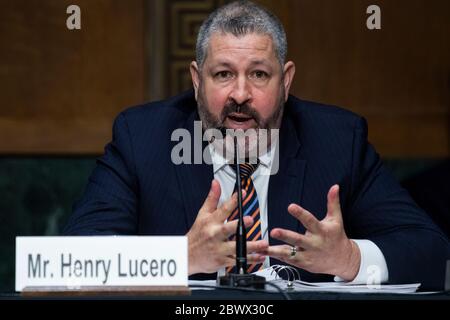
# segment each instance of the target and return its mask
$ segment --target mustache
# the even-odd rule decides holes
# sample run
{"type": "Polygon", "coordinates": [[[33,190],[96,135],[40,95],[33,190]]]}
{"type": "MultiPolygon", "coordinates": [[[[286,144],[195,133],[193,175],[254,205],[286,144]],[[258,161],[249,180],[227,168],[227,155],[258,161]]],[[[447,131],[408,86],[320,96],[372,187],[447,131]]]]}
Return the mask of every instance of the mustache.
{"type": "Polygon", "coordinates": [[[233,113],[239,113],[244,114],[255,119],[255,120],[259,125],[260,121],[260,116],[258,112],[253,108],[249,105],[247,103],[239,104],[234,101],[229,101],[224,107],[221,113],[221,122],[223,123],[228,116],[233,113]]]}

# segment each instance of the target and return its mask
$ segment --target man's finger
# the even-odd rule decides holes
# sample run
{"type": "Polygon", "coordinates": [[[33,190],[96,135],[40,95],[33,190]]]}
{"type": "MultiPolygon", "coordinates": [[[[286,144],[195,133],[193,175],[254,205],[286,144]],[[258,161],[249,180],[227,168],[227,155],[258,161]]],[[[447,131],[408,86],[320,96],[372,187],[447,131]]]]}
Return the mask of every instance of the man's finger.
{"type": "MultiPolygon", "coordinates": [[[[248,254],[256,253],[257,254],[261,254],[265,252],[266,252],[269,247],[268,241],[264,240],[259,240],[257,241],[247,241],[247,247],[246,249],[248,254]]],[[[236,242],[231,240],[226,242],[225,242],[221,248],[220,253],[221,254],[225,256],[235,256],[236,252],[236,242]]]]}
{"type": "Polygon", "coordinates": [[[285,258],[289,256],[290,256],[291,250],[291,246],[287,245],[278,245],[274,246],[269,246],[265,252],[263,253],[266,255],[276,258],[280,258],[284,257],[285,258]]]}
{"type": "Polygon", "coordinates": [[[226,241],[221,248],[220,253],[221,254],[225,256],[229,256],[231,257],[235,256],[236,252],[236,242],[234,241],[226,241]]]}
{"type": "MultiPolygon", "coordinates": [[[[223,240],[227,239],[236,233],[238,223],[238,219],[235,219],[234,221],[228,222],[223,225],[222,232],[221,236],[223,240]]],[[[254,222],[252,217],[248,216],[244,216],[244,224],[245,228],[248,228],[253,225],[254,222]]]]}
{"type": "Polygon", "coordinates": [[[333,185],[330,189],[327,195],[327,216],[330,216],[337,217],[341,215],[340,201],[339,198],[339,185],[333,185]]]}
{"type": "Polygon", "coordinates": [[[276,246],[270,246],[264,254],[266,254],[266,255],[285,262],[290,264],[294,264],[299,267],[302,267],[303,263],[301,262],[303,261],[302,256],[302,252],[297,251],[294,256],[290,253],[292,253],[292,246],[286,245],[278,245],[276,246]]]}
{"type": "Polygon", "coordinates": [[[225,262],[224,267],[228,267],[235,266],[236,262],[236,259],[234,257],[228,256],[225,258],[225,262]]]}
{"type": "MultiPolygon", "coordinates": [[[[215,216],[218,220],[218,221],[223,222],[229,217],[232,212],[236,209],[238,200],[237,199],[237,193],[234,193],[231,198],[224,202],[216,211],[215,216]]],[[[244,189],[242,192],[243,193],[242,197],[244,198],[246,193],[244,189]]]]}
{"type": "Polygon", "coordinates": [[[264,263],[265,259],[266,259],[266,255],[258,254],[254,254],[254,253],[252,254],[248,254],[247,257],[247,265],[258,263],[264,263]]]}
{"type": "MultiPolygon", "coordinates": [[[[265,261],[266,255],[260,254],[252,253],[247,255],[247,264],[262,263],[265,261]]],[[[229,256],[229,258],[233,259],[235,262],[236,258],[234,254],[233,256],[229,256]]]]}
{"type": "Polygon", "coordinates": [[[200,212],[206,212],[211,213],[215,211],[217,207],[219,199],[220,199],[221,189],[220,184],[214,179],[213,178],[211,185],[210,190],[207,197],[204,202],[200,210],[200,212]]]}
{"type": "Polygon", "coordinates": [[[290,204],[288,208],[288,212],[294,216],[296,218],[304,225],[306,229],[313,233],[319,233],[320,229],[320,222],[321,221],[317,220],[315,216],[305,209],[296,204],[290,204]]]}
{"type": "Polygon", "coordinates": [[[269,247],[269,245],[267,241],[265,240],[259,240],[257,241],[247,241],[247,253],[262,253],[266,251],[269,247]]]}
{"type": "Polygon", "coordinates": [[[306,249],[311,249],[313,245],[311,242],[311,239],[301,234],[288,230],[277,228],[275,229],[274,229],[270,232],[270,236],[277,239],[287,243],[288,244],[294,246],[300,247],[306,249]]]}

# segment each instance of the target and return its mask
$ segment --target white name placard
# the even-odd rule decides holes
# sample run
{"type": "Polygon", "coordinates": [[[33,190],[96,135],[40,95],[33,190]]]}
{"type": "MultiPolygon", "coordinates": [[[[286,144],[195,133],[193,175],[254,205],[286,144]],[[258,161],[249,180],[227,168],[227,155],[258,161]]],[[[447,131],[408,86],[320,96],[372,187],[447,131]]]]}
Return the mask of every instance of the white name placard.
{"type": "Polygon", "coordinates": [[[187,238],[182,236],[77,236],[75,237],[16,237],[16,291],[21,291],[26,287],[38,286],[43,287],[61,286],[73,289],[84,286],[188,286],[188,251],[187,238]]]}

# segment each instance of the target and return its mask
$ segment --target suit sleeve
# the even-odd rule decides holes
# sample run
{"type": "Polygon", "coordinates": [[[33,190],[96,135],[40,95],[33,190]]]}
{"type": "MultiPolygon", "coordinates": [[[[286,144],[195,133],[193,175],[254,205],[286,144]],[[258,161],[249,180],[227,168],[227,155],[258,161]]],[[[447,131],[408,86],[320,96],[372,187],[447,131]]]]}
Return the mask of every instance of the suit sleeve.
{"type": "Polygon", "coordinates": [[[384,166],[374,149],[367,141],[367,124],[364,119],[358,118],[354,132],[352,164],[350,214],[347,223],[352,238],[368,239],[374,242],[380,249],[385,257],[388,269],[390,283],[413,283],[420,282],[424,290],[442,290],[444,284],[446,260],[450,258],[450,246],[447,237],[443,234],[426,213],[417,206],[407,192],[397,182],[384,166]]]}
{"type": "Polygon", "coordinates": [[[125,115],[121,113],[114,122],[112,142],[107,145],[103,156],[97,160],[97,165],[90,177],[82,198],[74,205],[72,214],[64,230],[64,234],[69,235],[124,235],[137,233],[137,183],[131,138],[125,115]]]}

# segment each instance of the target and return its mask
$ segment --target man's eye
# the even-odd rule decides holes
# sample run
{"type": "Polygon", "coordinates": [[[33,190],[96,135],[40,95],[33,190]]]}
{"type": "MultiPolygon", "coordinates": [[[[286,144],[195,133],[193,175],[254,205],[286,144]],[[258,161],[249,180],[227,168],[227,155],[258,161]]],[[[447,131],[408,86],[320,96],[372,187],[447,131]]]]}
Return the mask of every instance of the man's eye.
{"type": "Polygon", "coordinates": [[[228,79],[232,77],[232,76],[231,72],[227,71],[221,71],[216,73],[215,77],[219,79],[228,79]]]}
{"type": "Polygon", "coordinates": [[[261,71],[259,70],[254,72],[253,72],[251,76],[253,77],[251,78],[254,78],[258,80],[264,80],[268,78],[269,77],[267,73],[265,71],[261,71]]]}

